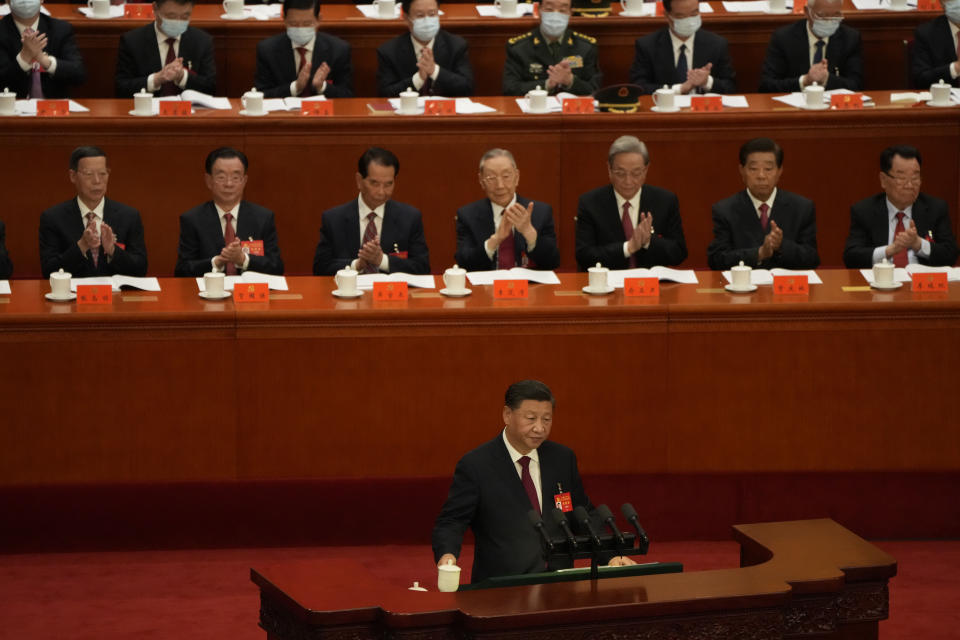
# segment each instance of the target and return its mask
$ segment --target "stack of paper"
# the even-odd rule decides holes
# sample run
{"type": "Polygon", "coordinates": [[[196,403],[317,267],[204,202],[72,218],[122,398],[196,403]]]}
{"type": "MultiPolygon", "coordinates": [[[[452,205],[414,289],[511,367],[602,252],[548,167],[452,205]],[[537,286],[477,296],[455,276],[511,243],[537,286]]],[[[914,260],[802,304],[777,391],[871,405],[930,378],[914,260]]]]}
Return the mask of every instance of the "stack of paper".
{"type": "MultiPolygon", "coordinates": [[[[37,113],[37,99],[15,100],[15,114],[25,116],[35,116],[37,113]]],[[[69,111],[72,113],[78,113],[89,112],[88,108],[72,100],[69,100],[69,111]]]]}
{"type": "Polygon", "coordinates": [[[476,286],[485,285],[493,285],[496,280],[526,280],[532,282],[543,284],[560,284],[560,281],[555,272],[551,271],[541,271],[517,267],[506,270],[482,271],[467,272],[467,277],[471,284],[476,286]]]}
{"type": "MultiPolygon", "coordinates": [[[[747,108],[750,106],[745,95],[723,95],[712,93],[708,93],[703,96],[720,96],[723,106],[727,108],[747,108]]],[[[683,109],[686,108],[691,108],[692,94],[675,95],[674,100],[675,107],[683,109]]]]}
{"type": "MultiPolygon", "coordinates": [[[[792,270],[779,268],[775,268],[771,270],[761,269],[753,269],[751,272],[751,284],[756,285],[773,285],[773,276],[807,275],[808,284],[822,284],[822,281],[815,270],[792,270]]],[[[732,283],[731,272],[728,270],[723,272],[723,276],[728,283],[732,283]]]]}
{"type": "Polygon", "coordinates": [[[625,279],[628,278],[644,278],[655,277],[661,281],[666,281],[689,284],[697,284],[698,280],[693,270],[678,270],[660,266],[657,266],[649,269],[643,268],[639,268],[619,270],[611,270],[608,275],[608,284],[616,288],[623,288],[625,279]]]}
{"type": "MultiPolygon", "coordinates": [[[[154,101],[169,101],[186,100],[191,102],[193,106],[221,110],[231,110],[232,106],[228,98],[224,97],[215,97],[198,91],[187,89],[178,95],[155,98],[154,101]]],[[[159,106],[156,111],[159,112],[159,106]]]]}
{"type": "Polygon", "coordinates": [[[374,274],[361,274],[357,276],[357,287],[361,290],[372,290],[375,282],[405,282],[411,287],[415,287],[425,289],[435,289],[435,281],[433,275],[418,275],[396,272],[389,274],[378,273],[374,274]]]}
{"type": "MultiPolygon", "coordinates": [[[[355,6],[366,18],[382,19],[379,14],[379,7],[372,4],[363,4],[355,6]]],[[[401,17],[401,3],[398,1],[395,6],[394,18],[397,18],[401,17]]],[[[440,10],[438,15],[443,16],[444,12],[440,10]]]]}
{"type": "Polygon", "coordinates": [[[905,92],[891,93],[890,98],[890,102],[893,103],[903,101],[908,101],[913,103],[922,101],[924,102],[932,100],[932,94],[928,91],[923,92],[905,92]]]}
{"type": "Polygon", "coordinates": [[[11,287],[10,289],[9,281],[5,280],[0,280],[0,295],[11,295],[11,287]]]}
{"type": "MultiPolygon", "coordinates": [[[[890,1],[891,0],[852,0],[855,7],[859,10],[878,10],[882,9],[889,10],[894,10],[890,1]]],[[[907,7],[903,9],[899,9],[899,11],[917,9],[917,4],[916,0],[907,0],[907,7]]]]}
{"type": "Polygon", "coordinates": [[[75,293],[78,285],[110,285],[114,291],[119,291],[121,287],[126,286],[145,291],[153,291],[157,292],[161,291],[159,280],[155,277],[133,277],[121,275],[115,275],[107,277],[99,277],[71,278],[70,289],[75,293]]]}
{"type": "MultiPolygon", "coordinates": [[[[277,276],[250,271],[246,271],[241,276],[226,276],[224,280],[224,286],[225,290],[233,290],[236,283],[263,283],[267,284],[270,290],[281,291],[288,291],[288,286],[285,277],[281,276],[277,276]]],[[[196,280],[199,291],[204,292],[205,288],[204,278],[199,276],[196,280]]]]}

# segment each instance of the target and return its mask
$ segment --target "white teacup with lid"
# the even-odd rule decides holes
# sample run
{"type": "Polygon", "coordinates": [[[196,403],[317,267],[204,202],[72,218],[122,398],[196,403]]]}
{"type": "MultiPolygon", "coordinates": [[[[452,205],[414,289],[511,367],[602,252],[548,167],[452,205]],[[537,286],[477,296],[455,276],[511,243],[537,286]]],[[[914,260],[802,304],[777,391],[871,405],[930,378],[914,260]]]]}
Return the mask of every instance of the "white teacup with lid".
{"type": "Polygon", "coordinates": [[[669,85],[665,85],[661,88],[656,90],[653,95],[653,100],[658,110],[665,111],[672,111],[675,107],[675,96],[676,92],[669,85]]]}
{"type": "Polygon", "coordinates": [[[335,276],[335,282],[339,292],[343,295],[354,295],[358,292],[357,283],[358,272],[347,265],[344,269],[338,270],[335,276]]]}
{"type": "Polygon", "coordinates": [[[805,103],[808,108],[821,108],[824,104],[824,87],[815,82],[804,88],[805,103]]]}
{"type": "Polygon", "coordinates": [[[15,109],[16,93],[9,90],[9,88],[4,88],[3,92],[0,92],[0,116],[10,116],[15,115],[15,109]]]}
{"type": "Polygon", "coordinates": [[[61,267],[58,271],[51,273],[49,281],[51,292],[51,298],[64,299],[70,297],[71,289],[70,289],[72,273],[64,271],[61,267]]]}
{"type": "Polygon", "coordinates": [[[537,85],[536,88],[529,91],[526,96],[529,106],[529,111],[537,113],[542,113],[547,111],[547,98],[548,92],[539,85],[537,85]]]}
{"type": "Polygon", "coordinates": [[[894,283],[894,270],[895,266],[886,257],[882,261],[873,265],[873,273],[874,283],[881,287],[891,287],[894,283]]]}
{"type": "Polygon", "coordinates": [[[731,268],[731,287],[738,290],[746,290],[751,288],[751,274],[752,270],[750,266],[745,265],[742,260],[738,265],[731,268]]]}
{"type": "Polygon", "coordinates": [[[408,86],[407,90],[400,93],[400,112],[403,114],[415,114],[418,110],[418,105],[419,93],[408,86]]]}
{"type": "Polygon", "coordinates": [[[244,93],[241,99],[246,115],[255,116],[264,114],[264,94],[253,87],[252,89],[244,93]]]}
{"type": "Polygon", "coordinates": [[[609,269],[603,266],[598,262],[595,266],[588,269],[588,289],[592,292],[605,292],[609,289],[608,280],[609,269]]]}
{"type": "Polygon", "coordinates": [[[447,291],[452,294],[462,293],[466,291],[466,270],[455,264],[453,267],[446,269],[442,277],[443,282],[447,291]]]}
{"type": "Polygon", "coordinates": [[[153,94],[142,88],[140,92],[134,94],[134,114],[140,116],[148,116],[153,115],[153,94]]]}
{"type": "Polygon", "coordinates": [[[938,83],[932,84],[930,88],[931,98],[930,104],[933,106],[947,106],[951,104],[950,95],[951,97],[951,85],[940,79],[938,83]]]}

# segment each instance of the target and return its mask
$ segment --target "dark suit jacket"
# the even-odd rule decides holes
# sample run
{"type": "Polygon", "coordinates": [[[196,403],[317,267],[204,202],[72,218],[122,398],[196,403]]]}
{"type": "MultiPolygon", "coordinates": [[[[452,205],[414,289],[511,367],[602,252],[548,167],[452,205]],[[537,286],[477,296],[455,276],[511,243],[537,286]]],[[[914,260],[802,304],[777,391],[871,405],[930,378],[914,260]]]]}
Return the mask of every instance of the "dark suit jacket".
{"type": "MultiPolygon", "coordinates": [[[[175,275],[179,277],[201,276],[211,270],[211,261],[214,256],[219,255],[225,244],[219,217],[213,201],[209,201],[186,212],[180,216],[180,234],[175,275]]],[[[264,256],[251,255],[247,270],[276,275],[283,275],[284,267],[278,243],[273,212],[263,207],[243,200],[240,204],[236,235],[239,240],[264,240],[264,256]]]]}
{"type": "MultiPolygon", "coordinates": [[[[519,476],[499,433],[495,438],[463,456],[457,464],[447,499],[435,522],[431,540],[436,561],[447,552],[459,557],[463,535],[468,526],[473,530],[475,542],[472,582],[476,583],[490,577],[522,574],[543,570],[544,564],[539,535],[530,523],[527,514],[532,508],[519,476]]],[[[553,499],[559,482],[564,492],[570,491],[573,507],[582,506],[592,512],[593,506],[583,489],[577,466],[576,456],[568,447],[547,440],[537,449],[540,462],[542,502],[545,510],[553,507],[553,499]]],[[[544,525],[553,538],[561,535],[550,518],[544,518],[544,525]]],[[[569,560],[552,562],[548,568],[555,569],[571,566],[569,560]]],[[[573,530],[578,530],[569,512],[567,516],[573,530]]]]}
{"type": "MultiPolygon", "coordinates": [[[[160,57],[154,22],[127,32],[121,38],[118,55],[115,81],[117,98],[128,98],[146,87],[148,76],[163,69],[163,62],[160,57]]],[[[212,95],[216,95],[216,72],[212,37],[206,32],[193,27],[189,27],[181,37],[178,52],[188,70],[186,88],[212,95]]]]}
{"type": "MultiPolygon", "coordinates": [[[[635,43],[635,56],[630,72],[630,82],[641,86],[646,94],[652,93],[664,85],[672,85],[676,83],[676,65],[668,26],[637,39],[635,43]]],[[[693,68],[699,68],[709,63],[713,64],[711,72],[713,79],[712,93],[728,94],[736,92],[735,74],[729,53],[727,39],[700,28],[693,37],[693,68]]]]}
{"type": "MultiPolygon", "coordinates": [[[[472,70],[469,60],[467,43],[462,37],[452,34],[441,28],[435,37],[433,53],[436,64],[440,66],[440,72],[435,82],[428,80],[432,85],[432,94],[447,97],[469,96],[473,94],[474,83],[472,70]]],[[[381,45],[377,50],[378,65],[377,70],[377,86],[379,96],[395,97],[412,85],[412,76],[417,70],[417,62],[410,33],[407,32],[381,45]]],[[[426,94],[426,83],[419,93],[426,94]]]]}
{"type": "MultiPolygon", "coordinates": [[[[482,199],[461,207],[457,212],[456,224],[457,234],[457,243],[455,258],[457,265],[469,271],[480,271],[497,269],[497,252],[492,259],[488,259],[484,243],[495,231],[492,205],[488,199],[482,199]]],[[[529,260],[528,268],[552,270],[558,267],[560,261],[551,206],[534,200],[534,206],[531,216],[531,223],[537,232],[537,238],[534,250],[528,254],[526,240],[519,232],[514,232],[515,261],[518,266],[522,265],[524,255],[529,260]]],[[[522,206],[526,208],[531,201],[517,195],[516,200],[522,206]]]]}
{"type": "Polygon", "coordinates": [[[101,246],[98,250],[98,262],[95,268],[89,252],[82,254],[77,244],[86,228],[77,201],[73,198],[48,209],[41,214],[39,229],[39,248],[43,278],[49,277],[50,273],[62,268],[76,277],[111,276],[115,274],[142,277],[147,273],[147,255],[142,224],[139,212],[129,206],[107,199],[104,205],[103,222],[111,227],[118,243],[125,247],[116,246],[113,259],[108,261],[101,246]]]}
{"type": "MultiPolygon", "coordinates": [[[[257,45],[255,83],[256,88],[264,93],[266,98],[280,98],[290,96],[290,85],[297,77],[297,68],[294,57],[293,46],[285,32],[260,41],[257,45]]],[[[312,58],[312,74],[325,61],[331,69],[327,77],[327,85],[324,95],[329,98],[353,97],[351,56],[350,45],[340,38],[318,31],[316,35],[312,58]]],[[[301,95],[305,97],[315,95],[312,83],[308,84],[301,95]]]]}
{"type": "MultiPolygon", "coordinates": [[[[610,269],[624,269],[629,267],[629,260],[623,256],[623,244],[627,239],[623,231],[622,214],[618,209],[613,185],[606,185],[583,194],[579,199],[576,227],[576,257],[579,268],[585,270],[599,263],[610,269]]],[[[647,249],[641,249],[634,254],[638,267],[671,266],[680,264],[687,256],[677,197],[671,191],[645,184],[641,191],[639,209],[641,213],[651,212],[653,219],[654,234],[647,249]]]]}
{"type": "MultiPolygon", "coordinates": [[[[424,235],[421,212],[410,205],[390,200],[385,205],[380,238],[381,249],[388,257],[389,272],[400,272],[414,274],[430,274],[429,254],[424,235]],[[406,258],[390,254],[407,252],[406,258]]],[[[361,239],[358,201],[354,200],[323,212],[320,240],[316,249],[313,266],[313,275],[335,275],[337,271],[347,266],[356,258],[361,246],[361,239]]]]}
{"type": "MultiPolygon", "coordinates": [[[[46,52],[57,59],[57,67],[54,74],[41,73],[41,85],[45,98],[52,99],[68,98],[71,86],[82,84],[85,80],[86,72],[82,57],[75,43],[74,30],[70,23],[40,14],[37,30],[47,36],[46,52]]],[[[15,92],[20,99],[26,98],[30,91],[32,76],[21,69],[16,59],[22,48],[21,37],[12,15],[7,15],[0,22],[0,86],[6,87],[15,92]]]]}
{"type": "Polygon", "coordinates": [[[956,44],[953,39],[948,20],[944,14],[933,20],[917,26],[914,36],[914,44],[911,61],[912,79],[917,88],[924,90],[929,89],[930,85],[942,80],[960,88],[960,77],[951,80],[950,65],[957,60],[956,44]]]}
{"type": "MultiPolygon", "coordinates": [[[[873,263],[872,257],[875,247],[889,245],[889,221],[885,194],[880,192],[851,206],[849,234],[845,245],[843,257],[847,268],[871,268],[873,263]]],[[[912,216],[919,235],[925,239],[929,232],[933,234],[930,259],[917,257],[921,264],[936,266],[952,266],[957,260],[958,250],[948,213],[947,203],[943,200],[921,193],[913,205],[912,216]]]]}
{"type": "MultiPolygon", "coordinates": [[[[770,40],[762,71],[759,90],[763,92],[799,92],[799,78],[810,70],[809,42],[806,19],[775,30],[770,40]]],[[[857,30],[841,24],[839,30],[829,39],[823,56],[827,59],[830,72],[825,88],[829,90],[844,88],[856,91],[863,89],[861,39],[857,30]]]]}
{"type": "Polygon", "coordinates": [[[0,220],[0,279],[9,279],[12,273],[13,266],[8,254],[5,244],[5,224],[0,220]]]}
{"type": "Polygon", "coordinates": [[[768,217],[783,230],[783,239],[780,250],[762,264],[758,264],[758,250],[763,242],[765,235],[753,204],[745,190],[714,204],[712,210],[714,238],[708,248],[708,262],[711,269],[724,270],[743,262],[747,266],[763,268],[812,269],[819,265],[816,240],[815,206],[810,199],[779,189],[768,217]]]}

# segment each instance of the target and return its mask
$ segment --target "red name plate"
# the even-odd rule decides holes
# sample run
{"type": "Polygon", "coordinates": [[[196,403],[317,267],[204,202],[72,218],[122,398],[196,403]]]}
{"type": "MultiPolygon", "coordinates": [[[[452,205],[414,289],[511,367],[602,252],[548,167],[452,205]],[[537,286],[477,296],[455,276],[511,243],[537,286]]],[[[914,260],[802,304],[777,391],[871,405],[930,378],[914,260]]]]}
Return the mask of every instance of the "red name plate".
{"type": "Polygon", "coordinates": [[[424,105],[424,110],[426,115],[455,115],[455,100],[425,100],[424,105]]]}
{"type": "Polygon", "coordinates": [[[241,247],[244,252],[250,255],[257,256],[264,256],[264,244],[262,240],[241,241],[241,247]]]}
{"type": "Polygon", "coordinates": [[[809,294],[809,281],[807,275],[775,275],[773,278],[773,290],[775,294],[786,295],[809,294]]]}
{"type": "Polygon", "coordinates": [[[112,285],[77,285],[77,305],[94,304],[111,304],[113,299],[112,294],[112,285]]]}
{"type": "Polygon", "coordinates": [[[691,99],[691,110],[699,112],[716,111],[723,111],[722,96],[693,96],[691,99]]]}
{"type": "Polygon", "coordinates": [[[67,116],[69,113],[69,100],[37,100],[37,116],[67,116]]]}
{"type": "Polygon", "coordinates": [[[918,0],[917,7],[919,11],[935,11],[939,12],[940,8],[939,3],[935,0],[918,0]]]}
{"type": "Polygon", "coordinates": [[[665,15],[664,12],[664,7],[662,2],[656,2],[655,11],[655,15],[658,17],[662,17],[665,15]]]}
{"type": "Polygon", "coordinates": [[[624,283],[624,297],[658,297],[660,292],[658,278],[625,278],[624,283]]]}
{"type": "Polygon", "coordinates": [[[563,493],[555,494],[554,499],[555,505],[557,509],[563,512],[569,512],[573,511],[572,500],[569,492],[565,492],[563,493]]]}
{"type": "Polygon", "coordinates": [[[493,287],[494,299],[519,299],[528,297],[528,282],[525,280],[495,280],[493,287]]]}
{"type": "Polygon", "coordinates": [[[174,101],[159,101],[159,116],[183,117],[191,116],[191,102],[186,100],[178,100],[174,101]]]}
{"type": "Polygon", "coordinates": [[[334,116],[334,110],[333,102],[328,100],[305,100],[301,102],[301,108],[300,112],[301,116],[334,116]]]}
{"type": "Polygon", "coordinates": [[[233,298],[235,302],[243,303],[252,302],[269,302],[269,286],[265,283],[244,283],[239,281],[235,283],[233,291],[233,298]]]}
{"type": "Polygon", "coordinates": [[[807,0],[794,0],[793,5],[793,11],[792,9],[793,14],[800,14],[804,13],[805,6],[807,5],[807,0]]]}
{"type": "Polygon", "coordinates": [[[562,103],[562,112],[570,114],[581,114],[594,113],[594,106],[592,97],[565,98],[562,103]]]}
{"type": "Polygon", "coordinates": [[[858,109],[863,109],[863,94],[835,94],[831,96],[831,106],[841,110],[858,109]]]}
{"type": "Polygon", "coordinates": [[[129,4],[129,3],[124,5],[124,16],[128,18],[141,19],[154,19],[154,12],[152,4],[140,3],[129,4]]]}
{"type": "Polygon", "coordinates": [[[373,288],[373,299],[376,301],[402,301],[408,299],[408,284],[405,282],[375,282],[373,288]]]}
{"type": "Polygon", "coordinates": [[[944,292],[948,290],[948,279],[946,273],[917,273],[912,275],[911,286],[911,291],[924,292],[944,292]]]}

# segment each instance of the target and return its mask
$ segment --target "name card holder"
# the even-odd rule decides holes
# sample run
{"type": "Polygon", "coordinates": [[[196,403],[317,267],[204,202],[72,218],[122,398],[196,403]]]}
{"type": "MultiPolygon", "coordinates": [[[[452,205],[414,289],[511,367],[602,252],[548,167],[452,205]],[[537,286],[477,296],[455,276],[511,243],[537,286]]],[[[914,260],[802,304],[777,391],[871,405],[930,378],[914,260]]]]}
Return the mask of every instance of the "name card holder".
{"type": "Polygon", "coordinates": [[[254,256],[265,256],[263,240],[249,241],[241,241],[241,248],[244,253],[254,256]]]}
{"type": "Polygon", "coordinates": [[[439,100],[429,99],[424,101],[424,111],[426,115],[455,115],[456,113],[454,100],[439,100]]]}
{"type": "Polygon", "coordinates": [[[77,285],[77,305],[103,304],[112,304],[113,300],[112,285],[77,285]]]}
{"type": "Polygon", "coordinates": [[[128,3],[124,5],[124,17],[135,19],[147,19],[152,20],[155,18],[154,14],[153,5],[148,3],[128,3]]]}
{"type": "Polygon", "coordinates": [[[269,286],[265,283],[248,283],[238,282],[234,285],[233,296],[234,302],[239,303],[245,303],[258,302],[260,303],[269,302],[269,286]]]}
{"type": "Polygon", "coordinates": [[[863,94],[835,94],[831,96],[831,106],[839,110],[848,110],[863,109],[863,94]]]}
{"type": "Polygon", "coordinates": [[[69,100],[37,100],[37,115],[43,117],[50,117],[65,116],[69,115],[69,100]]]}
{"type": "Polygon", "coordinates": [[[334,106],[332,101],[328,100],[305,100],[301,102],[300,115],[310,117],[325,117],[334,115],[334,106]]]}
{"type": "Polygon", "coordinates": [[[775,275],[773,278],[773,292],[777,295],[809,295],[809,281],[807,275],[775,275]]]}
{"type": "Polygon", "coordinates": [[[494,299],[524,299],[528,298],[529,292],[528,281],[524,280],[495,280],[493,286],[494,299]]]}
{"type": "Polygon", "coordinates": [[[695,112],[718,112],[723,110],[722,96],[693,96],[691,99],[691,110],[695,112]]]}
{"type": "Polygon", "coordinates": [[[944,292],[948,291],[948,278],[946,273],[914,273],[911,278],[911,291],[918,292],[944,292]]]}
{"type": "Polygon", "coordinates": [[[624,279],[624,297],[659,297],[660,293],[659,279],[654,277],[639,278],[637,277],[630,277],[624,279]]]}
{"type": "Polygon", "coordinates": [[[562,103],[562,112],[566,114],[590,114],[594,113],[594,105],[592,97],[565,98],[562,103]]]}
{"type": "Polygon", "coordinates": [[[375,282],[373,286],[373,301],[403,301],[408,300],[409,294],[408,287],[408,283],[402,282],[375,282]]]}
{"type": "Polygon", "coordinates": [[[186,100],[178,100],[174,101],[159,101],[159,116],[182,117],[187,117],[191,115],[192,106],[190,101],[186,100]]]}
{"type": "Polygon", "coordinates": [[[792,14],[803,14],[805,8],[807,4],[807,0],[793,0],[793,5],[792,14]]]}
{"type": "Polygon", "coordinates": [[[657,1],[655,8],[655,17],[662,17],[665,15],[664,11],[664,7],[662,1],[657,1]]]}
{"type": "Polygon", "coordinates": [[[925,12],[935,11],[939,12],[940,8],[939,3],[935,0],[918,0],[917,5],[918,11],[925,12]]]}

